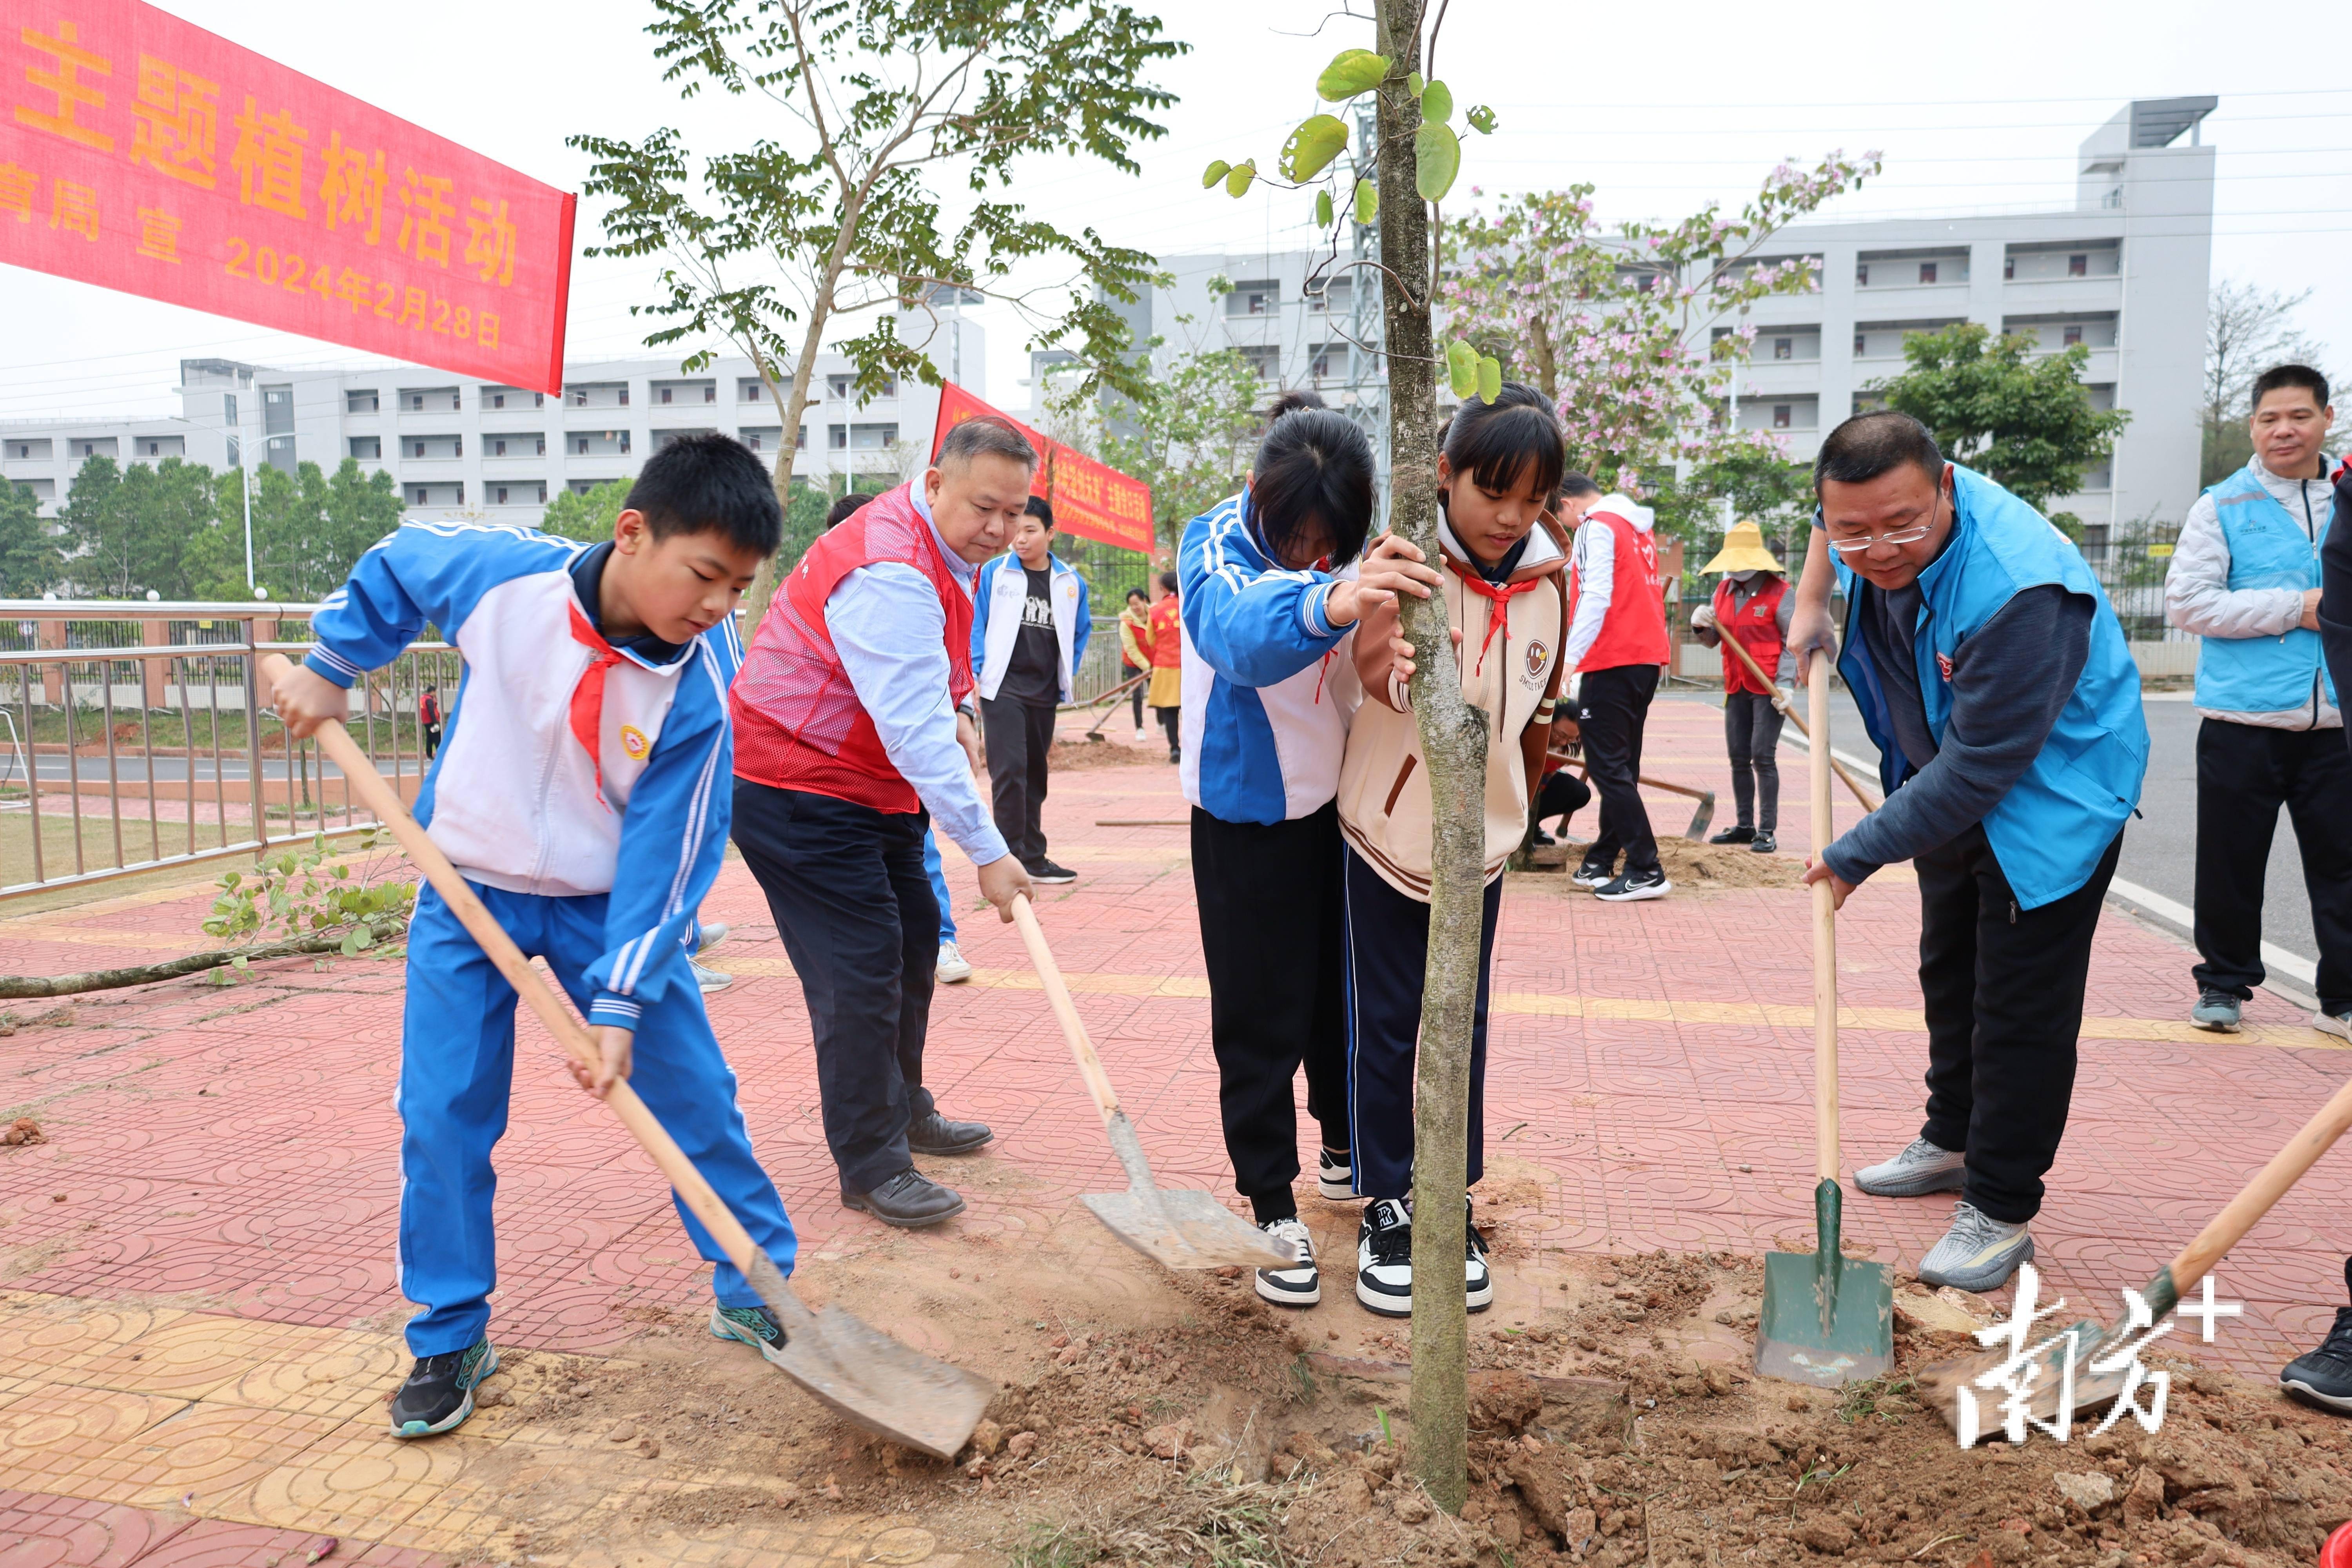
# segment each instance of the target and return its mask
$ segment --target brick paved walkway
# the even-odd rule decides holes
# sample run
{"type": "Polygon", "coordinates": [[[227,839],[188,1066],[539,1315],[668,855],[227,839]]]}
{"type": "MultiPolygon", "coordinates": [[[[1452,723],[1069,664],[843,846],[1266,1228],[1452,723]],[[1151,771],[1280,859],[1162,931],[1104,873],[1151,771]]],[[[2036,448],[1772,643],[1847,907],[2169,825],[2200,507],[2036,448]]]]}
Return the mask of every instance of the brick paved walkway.
{"type": "MultiPolygon", "coordinates": [[[[188,982],[78,1002],[71,1026],[22,1028],[0,1045],[0,1103],[41,1118],[50,1142],[0,1153],[0,1277],[25,1298],[173,1296],[216,1313],[330,1331],[398,1321],[393,1237],[399,1187],[391,1097],[399,1039],[399,969],[361,961],[319,974],[299,962],[227,990],[188,982]]],[[[1704,891],[1628,907],[1603,906],[1552,878],[1521,878],[1506,893],[1486,1115],[1489,1145],[1543,1172],[1539,1222],[1518,1238],[1560,1251],[1713,1247],[1752,1252],[1810,1238],[1811,1047],[1807,897],[1796,889],[1704,891]]],[[[2035,1232],[2051,1287],[2103,1313],[2169,1256],[2331,1091],[2352,1060],[2265,994],[2235,1040],[2188,1029],[2189,955],[2178,943],[2111,911],[2099,934],[2073,1122],[2035,1232]]],[[[1173,770],[1157,763],[1064,772],[1046,812],[1054,855],[1082,874],[1040,907],[1063,966],[1163,1180],[1224,1190],[1202,966],[1181,826],[1097,827],[1097,818],[1181,818],[1173,770]]],[[[559,1072],[552,1045],[525,1023],[510,1134],[500,1151],[500,1342],[564,1351],[610,1350],[631,1334],[630,1307],[706,1300],[698,1269],[648,1163],[559,1072]]],[[[1008,1240],[1062,1218],[1077,1193],[1122,1184],[1012,931],[982,913],[963,922],[976,981],[940,993],[929,1074],[948,1112],[993,1123],[999,1158],[1028,1177],[1016,1197],[976,1188],[960,1229],[1008,1240]]],[[[854,1257],[877,1233],[840,1208],[818,1125],[805,1012],[756,886],[731,862],[705,911],[742,931],[717,956],[739,979],[711,1007],[738,1072],[753,1137],[808,1244],[826,1258],[854,1257]]],[[[1916,1131],[1924,1054],[1915,977],[1916,898],[1900,868],[1862,890],[1841,921],[1846,1168],[1881,1157],[1916,1131]]],[[[2312,1342],[2341,1298],[2352,1152],[2337,1152],[2291,1195],[2219,1271],[2221,1295],[2249,1303],[2210,1353],[2258,1375],[2312,1342]]],[[[208,896],[186,890],[132,896],[0,923],[0,973],[56,973],[185,952],[208,896]]],[[[1728,794],[1716,708],[1678,698],[1653,716],[1649,772],[1728,794]]],[[[1884,1201],[1851,1194],[1847,1235],[1907,1268],[1941,1232],[1951,1200],[1884,1201]]],[[[11,1458],[11,1401],[58,1397],[53,1377],[0,1331],[0,1475],[27,1475],[11,1458]]],[[[73,1515],[116,1544],[72,1562],[144,1563],[136,1521],[73,1515]]],[[[1805,849],[1802,761],[1787,752],[1784,849],[1805,849]]],[[[15,1520],[67,1506],[0,1494],[0,1563],[15,1520]]],[[[357,1416],[320,1411],[322,1456],[357,1416]]],[[[1657,795],[1655,820],[1678,829],[1689,803],[1657,795]]],[[[139,1498],[60,1484],[54,1490],[124,1506],[139,1498]]],[[[972,874],[950,851],[950,879],[968,899],[972,874]]]]}

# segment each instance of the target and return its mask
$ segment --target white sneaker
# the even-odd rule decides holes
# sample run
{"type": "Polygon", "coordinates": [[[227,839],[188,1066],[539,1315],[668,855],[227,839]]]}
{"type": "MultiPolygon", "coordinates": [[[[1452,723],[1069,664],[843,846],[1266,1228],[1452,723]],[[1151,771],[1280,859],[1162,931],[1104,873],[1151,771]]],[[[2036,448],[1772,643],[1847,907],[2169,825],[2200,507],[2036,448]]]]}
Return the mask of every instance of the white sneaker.
{"type": "Polygon", "coordinates": [[[2320,1010],[2311,1015],[2310,1025],[2315,1030],[2347,1040],[2352,1040],[2352,1013],[2337,1016],[2320,1010]]]}
{"type": "Polygon", "coordinates": [[[1145,742],[1148,739],[1148,731],[1142,727],[1138,727],[1133,737],[1138,743],[1145,742]]]}
{"type": "Polygon", "coordinates": [[[1977,1293],[1990,1291],[2007,1281],[2018,1266],[2033,1258],[2035,1247],[2025,1224],[2010,1225],[1992,1218],[1964,1201],[1956,1205],[1950,1229],[1921,1259],[1917,1272],[1921,1282],[1935,1287],[1949,1286],[1977,1293]]]}
{"type": "Polygon", "coordinates": [[[1409,1319],[1412,1311],[1412,1220],[1405,1204],[1398,1199],[1379,1199],[1369,1205],[1360,1226],[1356,1293],[1360,1303],[1377,1315],[1409,1319]]]}
{"type": "Polygon", "coordinates": [[[1963,1187],[1966,1159],[1965,1152],[1946,1150],[1920,1137],[1891,1160],[1855,1172],[1854,1184],[1863,1192],[1871,1195],[1903,1197],[1924,1195],[1939,1191],[1958,1191],[1963,1187]]]}
{"type": "Polygon", "coordinates": [[[1493,1283],[1484,1239],[1475,1226],[1472,1202],[1465,1197],[1465,1310],[1471,1312],[1485,1310],[1492,1305],[1494,1298],[1493,1283]]]}
{"type": "Polygon", "coordinates": [[[698,957],[713,950],[726,941],[730,932],[731,927],[724,922],[714,922],[699,926],[696,953],[698,957]]]}
{"type": "Polygon", "coordinates": [[[1319,1277],[1315,1260],[1311,1235],[1302,1222],[1295,1216],[1265,1223],[1261,1228],[1276,1242],[1291,1244],[1299,1261],[1286,1268],[1257,1268],[1255,1279],[1256,1294],[1272,1304],[1303,1309],[1320,1302],[1319,1277]]]}
{"type": "Polygon", "coordinates": [[[710,969],[693,960],[689,960],[689,965],[699,989],[706,994],[719,991],[731,984],[733,976],[710,969]]]}
{"type": "Polygon", "coordinates": [[[936,980],[941,984],[958,984],[970,980],[974,969],[962,955],[955,941],[942,941],[940,946],[936,973],[936,980]]]}
{"type": "Polygon", "coordinates": [[[1318,1189],[1324,1199],[1338,1202],[1349,1201],[1360,1196],[1353,1189],[1351,1152],[1322,1148],[1318,1154],[1318,1189]]]}

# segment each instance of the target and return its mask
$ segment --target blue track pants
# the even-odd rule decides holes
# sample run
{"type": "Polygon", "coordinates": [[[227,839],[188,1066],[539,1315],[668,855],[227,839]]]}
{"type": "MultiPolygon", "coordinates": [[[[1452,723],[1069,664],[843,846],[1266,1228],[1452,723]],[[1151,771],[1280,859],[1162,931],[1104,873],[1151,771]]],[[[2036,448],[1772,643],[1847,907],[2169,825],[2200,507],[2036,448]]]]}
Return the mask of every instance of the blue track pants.
{"type": "MultiPolygon", "coordinates": [[[[400,1256],[402,1293],[424,1309],[405,1328],[410,1352],[421,1357],[467,1349],[484,1336],[491,1312],[486,1298],[497,1283],[493,1214],[497,1178],[490,1153],[507,1127],[513,1066],[516,993],[429,885],[420,892],[409,935],[402,1062],[396,1105],[403,1121],[400,1256]]],[[[793,1269],[797,1242],[775,1186],[754,1157],[736,1100],[736,1081],[710,1027],[698,987],[672,984],[658,1002],[646,1005],[635,1041],[632,1085],[761,1247],[785,1274],[793,1269]]],[[[475,891],[527,956],[542,957],[583,1014],[593,997],[581,974],[605,949],[606,896],[546,897],[475,885],[475,891]]],[[[700,1256],[715,1264],[714,1291],[722,1306],[757,1306],[761,1299],[681,1203],[677,1211],[700,1256]]],[[[626,1133],[611,1124],[615,1153],[626,1133]]]]}
{"type": "Polygon", "coordinates": [[[923,863],[929,879],[940,910],[940,938],[942,942],[957,941],[957,930],[952,912],[952,897],[944,875],[942,860],[933,831],[926,829],[923,842],[923,863]]]}

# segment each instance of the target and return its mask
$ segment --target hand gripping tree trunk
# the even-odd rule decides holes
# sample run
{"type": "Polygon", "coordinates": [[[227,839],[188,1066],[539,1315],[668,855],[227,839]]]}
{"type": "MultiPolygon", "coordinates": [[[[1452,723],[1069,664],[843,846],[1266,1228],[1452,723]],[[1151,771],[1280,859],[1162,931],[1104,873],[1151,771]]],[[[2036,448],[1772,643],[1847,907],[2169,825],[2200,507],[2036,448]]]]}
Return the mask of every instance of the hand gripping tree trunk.
{"type": "MultiPolygon", "coordinates": [[[[1412,691],[1433,799],[1432,897],[1416,1080],[1413,1208],[1411,1433],[1411,1468],[1440,1506],[1457,1514],[1466,1501],[1466,1312],[1465,1267],[1467,1125],[1473,1016],[1478,981],[1483,900],[1486,715],[1464,700],[1444,596],[1403,600],[1403,633],[1418,651],[1412,691]]],[[[1379,51],[1392,62],[1378,94],[1381,246],[1391,430],[1391,528],[1437,561],[1435,353],[1431,310],[1428,207],[1417,191],[1413,142],[1423,113],[1405,79],[1420,68],[1419,5],[1408,0],[1381,0],[1378,7],[1379,51]]]]}

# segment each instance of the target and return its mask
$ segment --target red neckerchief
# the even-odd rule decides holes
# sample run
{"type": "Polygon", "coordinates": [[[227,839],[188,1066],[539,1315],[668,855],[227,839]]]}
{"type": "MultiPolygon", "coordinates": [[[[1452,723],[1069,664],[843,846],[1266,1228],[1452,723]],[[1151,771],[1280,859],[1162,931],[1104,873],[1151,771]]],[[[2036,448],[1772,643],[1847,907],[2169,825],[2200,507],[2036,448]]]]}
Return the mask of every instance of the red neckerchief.
{"type": "Polygon", "coordinates": [[[570,631],[573,641],[591,649],[595,656],[576,684],[570,701],[569,722],[573,736],[583,746],[592,760],[599,805],[604,804],[601,785],[601,723],[607,674],[623,658],[590,623],[576,603],[571,605],[570,631]]]}
{"type": "Polygon", "coordinates": [[[1539,576],[1497,584],[1489,584],[1474,571],[1465,572],[1456,569],[1456,576],[1468,589],[1492,602],[1488,623],[1474,668],[1474,677],[1482,671],[1484,655],[1496,632],[1507,619],[1508,601],[1538,586],[1543,579],[1539,576]]]}

